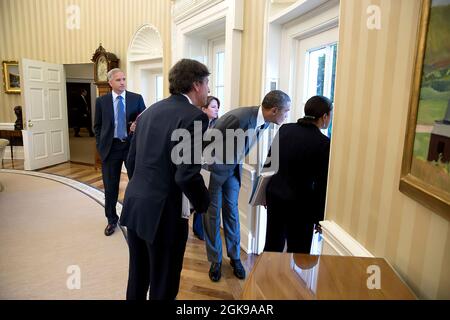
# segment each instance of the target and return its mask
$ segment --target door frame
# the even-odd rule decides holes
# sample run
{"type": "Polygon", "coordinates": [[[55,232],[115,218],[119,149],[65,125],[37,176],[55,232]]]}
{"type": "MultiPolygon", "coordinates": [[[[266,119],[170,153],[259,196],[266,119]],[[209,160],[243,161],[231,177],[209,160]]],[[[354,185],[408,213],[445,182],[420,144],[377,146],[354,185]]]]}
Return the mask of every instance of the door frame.
{"type": "MultiPolygon", "coordinates": [[[[261,100],[266,93],[275,88],[283,91],[289,95],[294,106],[295,96],[295,71],[297,67],[295,60],[298,50],[299,39],[305,38],[339,26],[339,14],[340,0],[306,0],[295,2],[291,4],[287,4],[285,8],[280,10],[280,4],[267,2],[266,12],[267,22],[267,30],[264,34],[264,51],[263,56],[264,62],[263,74],[261,84],[261,100]]],[[[267,219],[267,210],[261,206],[254,208],[255,234],[255,253],[259,254],[264,250],[267,219]]],[[[264,163],[270,143],[273,139],[279,126],[275,126],[274,130],[263,139],[258,155],[258,163],[264,163]]],[[[288,117],[288,122],[292,121],[292,110],[288,117]]],[[[260,173],[260,166],[257,166],[256,176],[260,173]]]]}

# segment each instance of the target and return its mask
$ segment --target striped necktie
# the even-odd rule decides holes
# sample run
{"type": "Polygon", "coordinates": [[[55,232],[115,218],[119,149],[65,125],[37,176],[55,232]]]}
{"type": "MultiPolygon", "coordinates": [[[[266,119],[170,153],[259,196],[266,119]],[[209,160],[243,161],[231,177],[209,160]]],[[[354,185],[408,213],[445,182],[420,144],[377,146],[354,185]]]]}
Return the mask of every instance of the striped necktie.
{"type": "Polygon", "coordinates": [[[123,97],[118,95],[117,99],[119,99],[117,104],[118,108],[117,113],[117,134],[119,139],[123,140],[127,138],[126,117],[125,111],[125,107],[123,101],[123,97]]]}

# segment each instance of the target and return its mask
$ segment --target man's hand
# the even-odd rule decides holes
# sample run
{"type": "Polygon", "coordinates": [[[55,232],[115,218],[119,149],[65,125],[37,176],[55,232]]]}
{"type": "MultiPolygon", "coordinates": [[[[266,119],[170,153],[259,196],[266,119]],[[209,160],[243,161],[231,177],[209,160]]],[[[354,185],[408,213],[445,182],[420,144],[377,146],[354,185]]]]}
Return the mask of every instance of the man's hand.
{"type": "Polygon", "coordinates": [[[133,134],[136,128],[136,121],[135,121],[131,123],[130,128],[130,132],[133,132],[133,134]]]}

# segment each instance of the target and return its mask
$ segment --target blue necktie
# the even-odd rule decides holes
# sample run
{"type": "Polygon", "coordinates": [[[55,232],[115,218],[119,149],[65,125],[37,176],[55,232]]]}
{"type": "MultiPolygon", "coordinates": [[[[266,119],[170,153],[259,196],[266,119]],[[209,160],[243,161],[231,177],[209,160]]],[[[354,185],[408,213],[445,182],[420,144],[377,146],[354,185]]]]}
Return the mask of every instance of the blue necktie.
{"type": "Polygon", "coordinates": [[[117,132],[118,138],[123,140],[127,138],[126,117],[125,111],[125,107],[123,102],[123,98],[122,96],[118,96],[119,102],[118,100],[117,121],[117,132]]]}
{"type": "Polygon", "coordinates": [[[265,122],[265,123],[257,128],[257,132],[256,137],[258,138],[256,138],[258,141],[261,133],[262,132],[271,124],[267,122],[265,122]]]}

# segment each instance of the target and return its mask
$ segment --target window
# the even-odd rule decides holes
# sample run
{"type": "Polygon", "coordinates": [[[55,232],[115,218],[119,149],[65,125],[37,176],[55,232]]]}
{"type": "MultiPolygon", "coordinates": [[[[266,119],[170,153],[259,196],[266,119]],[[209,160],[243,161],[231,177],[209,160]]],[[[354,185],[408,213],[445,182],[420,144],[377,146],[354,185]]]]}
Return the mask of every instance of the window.
{"type": "Polygon", "coordinates": [[[334,95],[336,64],[337,48],[337,44],[333,44],[328,46],[311,50],[306,53],[306,70],[305,89],[306,95],[304,95],[304,103],[311,97],[317,95],[322,95],[328,97],[333,101],[334,95]]]}
{"type": "Polygon", "coordinates": [[[214,91],[218,99],[223,103],[224,99],[224,68],[225,52],[223,51],[217,51],[215,57],[216,55],[216,64],[215,69],[217,73],[215,79],[215,89],[214,91]]]}
{"type": "Polygon", "coordinates": [[[212,38],[208,40],[208,66],[211,72],[210,79],[210,95],[214,96],[218,98],[220,102],[219,117],[223,115],[225,110],[223,107],[224,106],[225,92],[225,39],[223,35],[212,38]]]}
{"type": "Polygon", "coordinates": [[[156,100],[155,102],[159,101],[163,99],[163,76],[161,75],[156,75],[156,79],[155,83],[156,85],[155,90],[156,96],[156,100]]]}
{"type": "MultiPolygon", "coordinates": [[[[312,49],[306,52],[305,64],[305,85],[304,92],[307,94],[303,95],[304,103],[311,97],[316,95],[320,95],[328,97],[334,103],[335,78],[336,70],[337,46],[337,42],[320,48],[312,49]]],[[[331,137],[332,123],[331,121],[327,130],[322,132],[329,137],[331,137]]]]}

